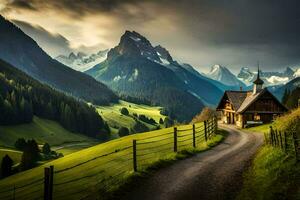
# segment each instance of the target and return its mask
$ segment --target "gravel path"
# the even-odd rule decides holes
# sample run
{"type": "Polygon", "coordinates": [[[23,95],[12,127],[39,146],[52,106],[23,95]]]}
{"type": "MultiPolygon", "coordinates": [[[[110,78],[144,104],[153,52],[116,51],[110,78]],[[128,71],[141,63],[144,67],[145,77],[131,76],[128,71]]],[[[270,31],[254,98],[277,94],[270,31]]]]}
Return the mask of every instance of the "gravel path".
{"type": "Polygon", "coordinates": [[[222,125],[220,127],[230,132],[227,138],[220,144],[212,149],[187,159],[179,161],[154,173],[150,178],[145,180],[127,194],[124,195],[122,199],[129,200],[195,200],[199,199],[204,200],[234,199],[241,188],[243,179],[242,174],[249,164],[249,162],[264,140],[260,134],[246,133],[232,126],[222,125]]]}

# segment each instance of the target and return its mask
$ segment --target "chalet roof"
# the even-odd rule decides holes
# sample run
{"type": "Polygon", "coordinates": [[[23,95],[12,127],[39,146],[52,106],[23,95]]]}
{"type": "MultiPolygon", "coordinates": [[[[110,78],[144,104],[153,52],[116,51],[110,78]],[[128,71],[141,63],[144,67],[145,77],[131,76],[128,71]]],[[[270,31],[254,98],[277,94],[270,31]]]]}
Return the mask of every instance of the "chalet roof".
{"type": "Polygon", "coordinates": [[[246,99],[247,95],[248,92],[246,91],[225,91],[225,96],[226,94],[229,100],[232,104],[234,109],[235,110],[237,111],[240,107],[245,99],[246,99]]]}
{"type": "Polygon", "coordinates": [[[281,105],[284,109],[288,110],[274,95],[270,92],[269,92],[267,88],[264,88],[264,89],[254,94],[252,93],[246,97],[244,101],[240,107],[237,111],[237,113],[242,113],[253,103],[262,95],[267,92],[273,97],[276,102],[277,100],[277,103],[281,105]]]}
{"type": "Polygon", "coordinates": [[[268,90],[266,89],[264,89],[254,94],[252,92],[252,94],[247,96],[244,100],[242,104],[237,111],[237,113],[241,113],[242,112],[246,109],[260,96],[268,90]]]}

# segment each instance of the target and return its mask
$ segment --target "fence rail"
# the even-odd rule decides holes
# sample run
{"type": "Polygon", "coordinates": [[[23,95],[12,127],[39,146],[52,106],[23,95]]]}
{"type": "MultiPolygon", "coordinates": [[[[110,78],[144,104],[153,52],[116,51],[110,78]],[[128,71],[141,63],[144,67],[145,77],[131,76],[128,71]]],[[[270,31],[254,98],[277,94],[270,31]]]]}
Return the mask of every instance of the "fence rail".
{"type": "Polygon", "coordinates": [[[270,131],[264,135],[265,137],[265,143],[270,145],[274,147],[282,149],[284,151],[289,154],[295,155],[297,161],[300,161],[300,139],[297,135],[296,132],[291,132],[291,133],[284,131],[280,131],[282,130],[274,129],[271,125],[270,127],[270,131]]]}
{"type": "Polygon", "coordinates": [[[132,143],[123,148],[117,149],[65,168],[57,170],[52,166],[44,168],[44,172],[40,174],[40,178],[18,185],[13,185],[1,187],[0,192],[0,200],[35,199],[42,199],[46,200],[59,199],[88,199],[91,194],[110,192],[116,188],[124,183],[125,177],[130,175],[135,172],[145,169],[150,166],[151,163],[167,157],[172,153],[176,153],[189,148],[197,148],[198,145],[211,139],[215,134],[217,130],[217,119],[213,118],[203,122],[189,126],[175,127],[172,130],[155,135],[151,135],[138,139],[133,139],[132,143]],[[80,172],[81,166],[85,166],[86,172],[81,174],[80,172]],[[93,162],[101,162],[101,165],[89,165],[93,162]]]}

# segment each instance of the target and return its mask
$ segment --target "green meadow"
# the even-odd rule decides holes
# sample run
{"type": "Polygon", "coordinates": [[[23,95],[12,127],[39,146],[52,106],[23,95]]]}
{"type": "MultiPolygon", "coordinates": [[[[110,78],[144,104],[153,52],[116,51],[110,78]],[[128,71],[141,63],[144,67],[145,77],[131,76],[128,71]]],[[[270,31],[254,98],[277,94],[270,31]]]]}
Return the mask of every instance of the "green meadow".
{"type": "Polygon", "coordinates": [[[56,122],[50,120],[42,119],[34,116],[33,122],[28,124],[17,125],[11,126],[0,126],[0,146],[7,147],[14,147],[14,144],[18,138],[34,139],[40,144],[47,142],[52,146],[61,145],[65,143],[76,142],[92,142],[92,139],[80,134],[76,134],[66,130],[60,125],[56,122]]]}
{"type": "MultiPolygon", "coordinates": [[[[109,125],[111,127],[112,133],[116,133],[117,132],[119,127],[125,127],[130,128],[134,126],[135,122],[133,115],[134,114],[147,116],[149,118],[153,118],[159,125],[159,120],[160,118],[165,119],[166,116],[160,114],[160,112],[162,108],[157,106],[158,107],[155,107],[144,105],[135,104],[120,100],[119,103],[110,105],[111,106],[97,106],[97,109],[99,113],[109,125]],[[125,108],[129,111],[129,115],[127,116],[120,113],[121,108],[125,108]]],[[[156,126],[147,123],[141,122],[143,123],[151,130],[157,129],[156,128],[156,126]]]]}
{"type": "MultiPolygon", "coordinates": [[[[164,129],[138,134],[131,135],[117,139],[88,148],[68,155],[62,158],[47,163],[43,165],[17,174],[0,181],[0,199],[11,197],[13,187],[16,186],[16,199],[41,199],[42,195],[44,167],[54,165],[54,199],[75,199],[87,198],[91,195],[98,195],[103,196],[107,192],[113,191],[128,180],[127,179],[133,175],[133,140],[137,140],[137,165],[139,171],[143,171],[153,164],[162,160],[174,160],[178,154],[173,152],[174,144],[174,128],[166,128],[164,129]]],[[[192,149],[192,125],[178,126],[178,152],[190,149],[202,151],[209,148],[209,143],[205,143],[203,132],[203,123],[196,124],[196,139],[197,149],[192,149]]],[[[214,142],[219,141],[223,138],[218,135],[210,139],[214,142]]]]}

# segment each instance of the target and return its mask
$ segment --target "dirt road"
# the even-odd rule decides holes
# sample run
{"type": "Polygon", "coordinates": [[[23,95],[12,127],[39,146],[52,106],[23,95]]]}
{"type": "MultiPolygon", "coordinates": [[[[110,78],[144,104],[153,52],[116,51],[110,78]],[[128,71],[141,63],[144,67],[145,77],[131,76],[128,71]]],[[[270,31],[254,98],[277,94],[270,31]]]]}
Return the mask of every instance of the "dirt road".
{"type": "Polygon", "coordinates": [[[179,161],[172,165],[155,172],[154,175],[140,183],[138,187],[135,188],[128,193],[124,195],[122,199],[131,200],[205,200],[234,199],[241,188],[243,179],[242,174],[249,164],[251,159],[263,142],[261,134],[245,133],[231,126],[222,126],[220,127],[230,132],[229,136],[219,145],[207,151],[187,159],[179,161]]]}

